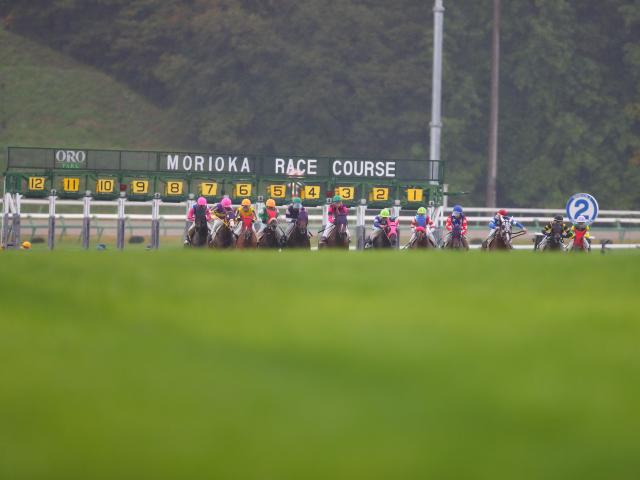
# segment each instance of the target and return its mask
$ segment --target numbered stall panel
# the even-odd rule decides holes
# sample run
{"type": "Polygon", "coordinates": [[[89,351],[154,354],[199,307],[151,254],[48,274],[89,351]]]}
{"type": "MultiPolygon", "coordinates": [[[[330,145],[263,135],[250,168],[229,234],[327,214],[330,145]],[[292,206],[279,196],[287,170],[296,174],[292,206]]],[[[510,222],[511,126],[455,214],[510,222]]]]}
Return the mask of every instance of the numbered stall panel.
{"type": "Polygon", "coordinates": [[[216,180],[208,178],[198,178],[192,179],[190,191],[194,194],[195,197],[205,197],[209,203],[213,203],[217,200],[218,193],[221,189],[221,186],[216,180]]]}
{"type": "Polygon", "coordinates": [[[388,204],[390,200],[392,191],[391,187],[387,186],[374,186],[369,189],[369,193],[367,199],[369,204],[374,205],[380,204],[378,205],[388,204]]]}
{"type": "Polygon", "coordinates": [[[117,178],[113,177],[99,177],[94,180],[93,190],[95,198],[115,198],[119,193],[119,182],[117,178]]]}
{"type": "Polygon", "coordinates": [[[289,189],[288,189],[286,184],[282,183],[275,183],[273,184],[267,185],[265,194],[265,198],[272,198],[277,202],[275,203],[281,204],[285,203],[289,189]]]}
{"type": "Polygon", "coordinates": [[[302,185],[299,189],[299,193],[300,197],[305,205],[322,205],[325,201],[327,189],[326,184],[322,183],[309,183],[302,185]]]}
{"type": "Polygon", "coordinates": [[[404,200],[409,204],[418,207],[420,206],[416,204],[422,204],[425,200],[424,189],[421,187],[415,187],[411,186],[411,187],[403,187],[404,193],[404,200]]]}
{"type": "Polygon", "coordinates": [[[64,176],[56,176],[54,179],[55,188],[59,197],[64,198],[77,198],[84,195],[87,190],[89,190],[85,175],[66,175],[64,176]]]}
{"type": "Polygon", "coordinates": [[[126,186],[127,197],[132,200],[137,201],[145,201],[151,199],[155,191],[154,181],[148,177],[138,176],[127,177],[123,178],[123,185],[126,186]]]}
{"type": "Polygon", "coordinates": [[[162,179],[158,181],[158,187],[163,201],[168,202],[180,202],[186,199],[187,195],[186,181],[181,179],[177,179],[162,179]]]}
{"type": "Polygon", "coordinates": [[[240,201],[245,198],[250,198],[254,193],[254,187],[253,183],[246,181],[235,181],[230,184],[232,188],[231,199],[240,201]]]}
{"type": "Polygon", "coordinates": [[[359,194],[359,190],[356,185],[352,184],[351,185],[345,184],[342,184],[334,186],[334,195],[339,195],[342,197],[342,201],[346,204],[353,204],[358,201],[359,194]]]}
{"type": "Polygon", "coordinates": [[[49,195],[51,188],[51,182],[47,176],[33,174],[20,179],[19,191],[24,195],[28,197],[41,197],[49,195]]]}

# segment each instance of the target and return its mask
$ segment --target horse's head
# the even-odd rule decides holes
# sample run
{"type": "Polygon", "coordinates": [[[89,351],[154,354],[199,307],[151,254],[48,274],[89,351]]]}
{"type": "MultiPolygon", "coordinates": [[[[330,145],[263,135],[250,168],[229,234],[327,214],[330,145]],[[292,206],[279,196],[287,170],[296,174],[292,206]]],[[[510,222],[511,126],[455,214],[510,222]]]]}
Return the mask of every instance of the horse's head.
{"type": "Polygon", "coordinates": [[[498,225],[499,229],[500,235],[504,242],[506,243],[510,242],[512,231],[512,226],[510,222],[504,221],[500,221],[502,222],[498,225]]]}
{"type": "Polygon", "coordinates": [[[196,217],[195,221],[195,225],[197,229],[202,230],[207,228],[207,222],[206,217],[196,217]]]}
{"type": "Polygon", "coordinates": [[[265,229],[267,231],[275,231],[277,224],[277,220],[274,218],[272,218],[267,221],[265,229]]]}
{"type": "Polygon", "coordinates": [[[554,223],[552,226],[550,235],[552,242],[558,244],[562,243],[563,227],[562,225],[558,223],[554,223]]]}
{"type": "Polygon", "coordinates": [[[307,212],[303,210],[299,212],[298,216],[295,223],[296,229],[302,234],[306,233],[308,226],[308,216],[307,212]]]}
{"type": "Polygon", "coordinates": [[[397,228],[398,230],[398,220],[391,220],[389,219],[387,223],[386,230],[387,235],[392,243],[394,242],[398,235],[397,228]]]}

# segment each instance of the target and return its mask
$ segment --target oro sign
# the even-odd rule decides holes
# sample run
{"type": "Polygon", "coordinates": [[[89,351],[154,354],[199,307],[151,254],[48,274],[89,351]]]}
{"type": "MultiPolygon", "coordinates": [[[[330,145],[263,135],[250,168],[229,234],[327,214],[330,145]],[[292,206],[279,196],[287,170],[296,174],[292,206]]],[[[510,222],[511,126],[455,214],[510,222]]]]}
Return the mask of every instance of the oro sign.
{"type": "Polygon", "coordinates": [[[592,195],[585,193],[575,193],[568,201],[566,207],[566,215],[572,222],[576,222],[577,218],[581,216],[585,217],[587,223],[593,223],[597,218],[599,210],[598,202],[592,195]]]}
{"type": "Polygon", "coordinates": [[[86,152],[82,150],[57,150],[55,154],[56,163],[62,168],[68,168],[75,169],[82,168],[81,165],[85,163],[87,156],[86,152]]]}

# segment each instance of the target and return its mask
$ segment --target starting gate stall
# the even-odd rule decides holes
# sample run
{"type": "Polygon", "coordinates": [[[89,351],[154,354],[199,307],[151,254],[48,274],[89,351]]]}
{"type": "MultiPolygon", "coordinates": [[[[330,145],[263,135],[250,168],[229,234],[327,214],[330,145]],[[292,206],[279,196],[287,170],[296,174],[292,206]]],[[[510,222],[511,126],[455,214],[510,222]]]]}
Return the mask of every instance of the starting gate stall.
{"type": "MultiPolygon", "coordinates": [[[[8,166],[5,172],[5,193],[13,198],[4,204],[2,239],[5,244],[12,228],[8,218],[19,217],[19,198],[49,198],[53,204],[50,209],[55,218],[55,198],[83,199],[87,230],[91,200],[118,200],[118,246],[123,247],[124,201],[151,202],[154,218],[159,216],[160,202],[187,203],[202,195],[210,204],[228,195],[235,204],[246,198],[259,205],[267,198],[272,198],[280,205],[288,204],[293,196],[300,196],[306,206],[327,206],[335,194],[339,194],[347,206],[357,207],[359,221],[364,222],[364,209],[390,207],[416,209],[421,206],[438,207],[443,204],[444,161],[377,159],[342,157],[308,157],[281,155],[270,155],[102,150],[71,148],[44,148],[8,147],[8,166]]],[[[157,221],[152,232],[153,247],[158,248],[157,221]]],[[[88,231],[83,236],[83,244],[88,247],[88,231]]]]}

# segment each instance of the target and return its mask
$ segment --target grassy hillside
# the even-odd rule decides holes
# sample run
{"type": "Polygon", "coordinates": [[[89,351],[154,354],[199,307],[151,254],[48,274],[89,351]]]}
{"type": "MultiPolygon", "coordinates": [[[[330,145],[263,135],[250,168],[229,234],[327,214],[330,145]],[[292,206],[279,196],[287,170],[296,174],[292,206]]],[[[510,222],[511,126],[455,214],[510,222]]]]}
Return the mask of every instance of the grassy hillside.
{"type": "Polygon", "coordinates": [[[184,142],[184,134],[168,112],[164,112],[103,73],[74,61],[57,52],[0,28],[0,172],[5,168],[6,145],[42,146],[66,146],[116,148],[161,148],[181,146],[184,142]]]}
{"type": "Polygon", "coordinates": [[[448,254],[444,252],[331,253],[170,251],[148,252],[11,252],[0,253],[3,270],[0,289],[4,292],[0,328],[0,479],[37,479],[350,479],[636,479],[640,466],[638,451],[640,371],[637,301],[640,259],[638,253],[584,256],[448,254]]]}

